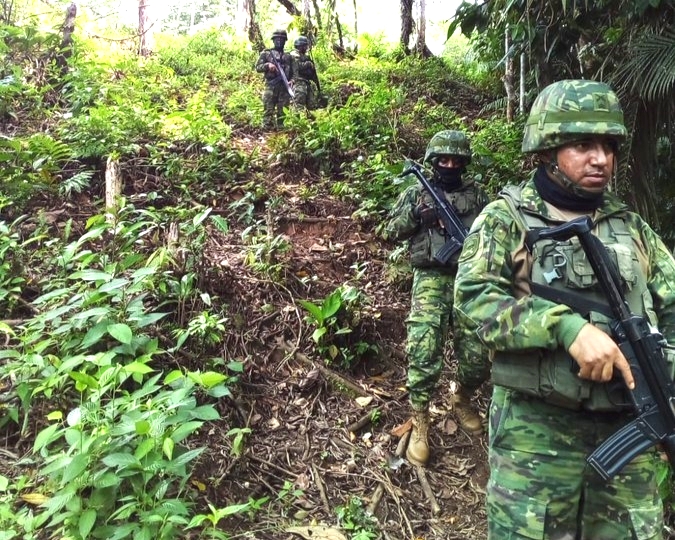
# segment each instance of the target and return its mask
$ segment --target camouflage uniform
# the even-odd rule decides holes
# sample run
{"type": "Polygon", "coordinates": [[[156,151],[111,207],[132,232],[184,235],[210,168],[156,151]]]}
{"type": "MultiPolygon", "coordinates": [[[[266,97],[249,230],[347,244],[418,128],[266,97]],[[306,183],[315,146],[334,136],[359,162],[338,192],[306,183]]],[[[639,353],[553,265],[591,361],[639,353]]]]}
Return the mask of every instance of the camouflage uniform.
{"type": "MultiPolygon", "coordinates": [[[[407,328],[406,352],[408,360],[408,386],[411,404],[414,410],[424,410],[428,405],[440,376],[443,363],[443,346],[446,338],[451,317],[454,279],[458,254],[447,266],[442,266],[432,257],[446,241],[444,231],[438,223],[429,228],[423,227],[415,213],[415,208],[422,204],[433,207],[433,201],[420,184],[416,183],[407,188],[399,197],[392,209],[383,234],[386,239],[399,240],[408,239],[410,244],[410,256],[413,269],[413,282],[411,294],[411,309],[406,320],[407,328]]],[[[463,183],[457,191],[444,192],[448,201],[454,205],[461,220],[468,228],[488,200],[483,190],[470,180],[463,183]]],[[[479,354],[472,353],[471,348],[465,348],[468,359],[475,364],[460,363],[459,383],[475,389],[487,378],[485,359],[479,354]]],[[[425,161],[430,160],[428,151],[425,161]]],[[[455,150],[451,153],[462,155],[455,150]]]]}
{"type": "MultiPolygon", "coordinates": [[[[494,391],[490,408],[489,445],[490,478],[487,489],[488,538],[493,540],[534,538],[556,540],[662,539],[663,511],[655,475],[659,458],[654,450],[643,453],[607,482],[586,464],[586,458],[598,445],[630,420],[630,413],[617,406],[603,407],[609,386],[576,377],[570,368],[574,362],[567,352],[587,321],[606,331],[607,318],[592,312],[585,318],[567,306],[530,294],[531,285],[549,279],[563,289],[577,288],[590,297],[602,297],[586,258],[574,245],[553,242],[542,250],[537,243],[531,252],[524,247],[525,230],[538,226],[553,226],[570,219],[569,215],[543,200],[535,176],[520,186],[506,188],[498,199],[487,206],[475,222],[460,257],[455,292],[455,323],[468,332],[474,331],[492,354],[494,391]],[[549,367],[562,377],[550,379],[549,367]]],[[[617,259],[619,271],[636,293],[626,292],[631,310],[640,309],[671,343],[675,343],[675,261],[653,229],[611,194],[606,193],[593,213],[596,234],[617,259]]],[[[560,81],[546,88],[535,101],[526,126],[523,148],[524,152],[539,152],[594,135],[608,136],[619,143],[627,136],[617,98],[607,85],[590,81],[560,81]]]]}
{"type": "MultiPolygon", "coordinates": [[[[294,79],[294,63],[290,54],[283,52],[283,45],[282,50],[270,49],[263,50],[260,54],[255,66],[256,71],[264,74],[265,85],[262,96],[263,109],[263,127],[268,129],[282,127],[284,122],[285,113],[284,108],[288,107],[291,99],[280,75],[270,70],[269,66],[273,63],[272,58],[276,59],[278,64],[282,67],[290,84],[294,79]]],[[[273,34],[273,39],[282,36],[285,42],[286,30],[276,30],[273,34]]]]}
{"type": "Polygon", "coordinates": [[[307,37],[301,36],[294,43],[296,48],[290,53],[295,64],[294,68],[295,78],[294,90],[295,94],[294,102],[297,107],[307,109],[313,109],[315,98],[312,83],[316,77],[315,65],[313,61],[306,51],[308,44],[307,37]]]}

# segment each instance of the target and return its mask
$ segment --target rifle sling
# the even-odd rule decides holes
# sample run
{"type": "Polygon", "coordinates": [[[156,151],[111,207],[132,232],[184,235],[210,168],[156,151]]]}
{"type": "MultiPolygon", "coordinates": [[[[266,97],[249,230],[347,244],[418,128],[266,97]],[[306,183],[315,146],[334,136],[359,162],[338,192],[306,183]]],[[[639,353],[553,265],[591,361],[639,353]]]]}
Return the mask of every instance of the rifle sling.
{"type": "Polygon", "coordinates": [[[590,312],[594,312],[599,313],[613,320],[615,318],[609,305],[605,303],[586,298],[584,295],[567,290],[562,290],[537,283],[530,283],[531,292],[535,295],[550,301],[560,304],[564,304],[583,316],[588,317],[590,312]]]}

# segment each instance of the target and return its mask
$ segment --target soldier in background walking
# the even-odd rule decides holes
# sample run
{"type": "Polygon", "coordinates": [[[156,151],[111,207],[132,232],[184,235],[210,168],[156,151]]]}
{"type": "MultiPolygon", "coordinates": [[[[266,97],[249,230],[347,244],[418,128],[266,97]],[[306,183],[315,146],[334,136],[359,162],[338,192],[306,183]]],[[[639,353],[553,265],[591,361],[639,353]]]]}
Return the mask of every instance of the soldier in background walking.
{"type": "Polygon", "coordinates": [[[255,66],[256,71],[264,74],[265,87],[262,95],[263,111],[263,128],[268,129],[279,128],[283,126],[285,113],[284,109],[289,106],[291,97],[277,66],[282,68],[289,84],[293,86],[294,76],[294,63],[290,54],[284,52],[284,47],[288,37],[285,29],[276,29],[272,35],[273,49],[266,49],[261,52],[255,66]]]}

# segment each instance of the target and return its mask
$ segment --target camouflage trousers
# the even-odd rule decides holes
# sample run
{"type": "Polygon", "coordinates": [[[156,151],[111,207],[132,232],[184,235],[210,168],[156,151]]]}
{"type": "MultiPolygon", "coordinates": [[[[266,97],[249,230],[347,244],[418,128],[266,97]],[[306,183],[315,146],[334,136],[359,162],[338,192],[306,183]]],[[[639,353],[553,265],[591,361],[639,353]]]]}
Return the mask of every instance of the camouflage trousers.
{"type": "Polygon", "coordinates": [[[285,113],[284,108],[289,106],[290,101],[290,97],[284,85],[281,83],[273,85],[266,84],[262,94],[263,114],[263,128],[269,128],[282,127],[284,122],[285,113]]]}
{"type": "Polygon", "coordinates": [[[309,110],[314,108],[314,103],[312,83],[305,79],[295,79],[294,88],[295,97],[294,100],[296,107],[309,110]]]}
{"type": "Polygon", "coordinates": [[[414,268],[413,273],[413,281],[411,295],[411,309],[406,321],[407,334],[406,351],[408,362],[407,384],[411,403],[414,409],[419,410],[426,408],[435,390],[443,365],[443,350],[451,315],[453,296],[454,276],[435,269],[414,268]]]}
{"type": "Polygon", "coordinates": [[[655,451],[644,453],[631,462],[613,480],[605,481],[585,462],[589,453],[629,420],[619,413],[596,413],[564,409],[495,385],[490,408],[489,447],[490,476],[487,491],[488,540],[538,539],[545,540],[662,540],[663,508],[657,487],[656,474],[660,460],[655,451]]]}

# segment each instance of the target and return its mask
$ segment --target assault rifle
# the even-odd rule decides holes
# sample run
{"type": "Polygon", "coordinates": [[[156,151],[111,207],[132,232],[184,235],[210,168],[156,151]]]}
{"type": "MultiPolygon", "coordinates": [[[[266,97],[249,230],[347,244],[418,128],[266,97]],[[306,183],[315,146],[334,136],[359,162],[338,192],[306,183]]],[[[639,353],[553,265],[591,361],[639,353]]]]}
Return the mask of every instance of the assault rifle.
{"type": "Polygon", "coordinates": [[[446,264],[454,254],[461,250],[468,233],[468,230],[457,216],[456,211],[452,204],[447,200],[444,194],[431,185],[425,176],[420,165],[413,162],[407,162],[401,176],[406,176],[410,174],[414,174],[432,198],[442,224],[448,236],[446,243],[434,254],[434,258],[441,264],[446,264]]]}
{"type": "Polygon", "coordinates": [[[328,98],[322,93],[321,88],[320,82],[316,70],[316,65],[312,57],[308,53],[307,57],[308,56],[312,63],[312,73],[311,80],[316,84],[317,90],[317,108],[325,108],[328,104],[328,98]]]}
{"type": "Polygon", "coordinates": [[[631,313],[621,287],[621,280],[615,265],[601,241],[591,233],[593,226],[592,219],[586,216],[575,219],[557,227],[530,231],[539,239],[566,240],[573,236],[577,237],[607,300],[610,311],[614,319],[610,326],[613,337],[628,362],[635,381],[634,390],[626,389],[635,419],[613,434],[591,453],[587,460],[603,479],[608,480],[621,471],[623,467],[640,454],[655,445],[660,444],[667,456],[671,466],[675,467],[675,385],[672,381],[662,348],[664,341],[662,336],[651,327],[645,317],[631,313]]]}
{"type": "MultiPolygon", "coordinates": [[[[283,68],[278,61],[274,55],[273,51],[269,50],[268,51],[273,64],[276,68],[279,75],[280,76],[289,95],[292,99],[295,98],[295,93],[289,82],[285,72],[283,68]]],[[[282,53],[281,53],[283,58],[283,51],[282,53]]]]}

